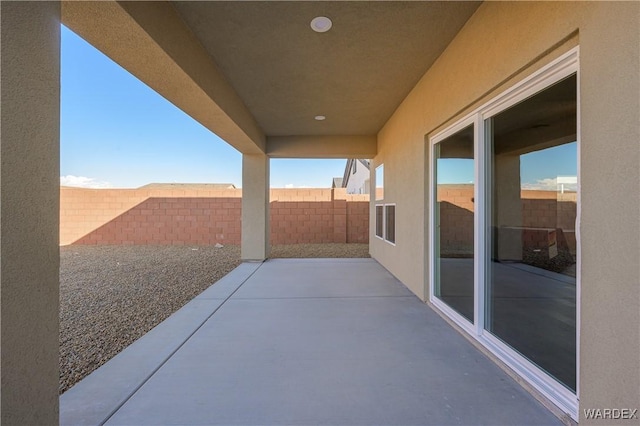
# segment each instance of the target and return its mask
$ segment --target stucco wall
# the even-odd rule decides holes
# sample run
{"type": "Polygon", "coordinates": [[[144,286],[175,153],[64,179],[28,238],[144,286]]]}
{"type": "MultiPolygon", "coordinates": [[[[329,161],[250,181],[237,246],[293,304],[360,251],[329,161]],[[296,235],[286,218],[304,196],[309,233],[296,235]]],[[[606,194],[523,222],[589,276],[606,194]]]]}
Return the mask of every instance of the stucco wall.
{"type": "Polygon", "coordinates": [[[348,172],[346,189],[348,194],[368,194],[370,189],[369,186],[370,172],[367,166],[365,166],[360,160],[356,159],[349,165],[351,166],[348,172]]]}
{"type": "MultiPolygon", "coordinates": [[[[373,161],[372,168],[385,163],[385,202],[396,202],[396,247],[371,238],[371,254],[422,299],[427,299],[427,236],[428,152],[425,138],[546,64],[576,45],[580,46],[579,108],[581,200],[580,221],[580,330],[579,387],[581,423],[589,425],[581,410],[585,408],[640,408],[640,271],[637,264],[640,254],[640,200],[638,196],[640,91],[640,3],[581,2],[487,2],[480,7],[433,66],[422,78],[378,134],[378,154],[373,161]]],[[[374,212],[371,208],[370,217],[373,225],[374,212]]]]}
{"type": "Polygon", "coordinates": [[[60,4],[56,2],[2,2],[0,6],[1,24],[1,97],[2,101],[0,155],[0,291],[1,295],[0,368],[0,424],[5,425],[55,425],[58,421],[58,339],[59,297],[58,216],[60,92],[59,84],[60,70],[60,4]]]}

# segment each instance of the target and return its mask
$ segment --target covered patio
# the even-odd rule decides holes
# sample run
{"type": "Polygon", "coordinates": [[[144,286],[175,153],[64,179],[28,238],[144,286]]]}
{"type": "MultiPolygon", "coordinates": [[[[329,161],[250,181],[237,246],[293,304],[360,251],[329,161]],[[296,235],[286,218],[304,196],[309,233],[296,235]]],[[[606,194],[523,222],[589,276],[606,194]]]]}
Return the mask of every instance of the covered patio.
{"type": "MultiPolygon", "coordinates": [[[[56,424],[61,414],[63,423],[322,423],[543,424],[558,421],[526,392],[533,392],[564,418],[584,424],[637,424],[640,396],[639,176],[640,2],[271,2],[83,1],[5,2],[0,4],[2,87],[0,194],[1,424],[56,424]],[[339,263],[278,261],[248,263],[194,301],[59,400],[60,54],[61,22],[165,98],[242,153],[241,259],[261,262],[270,257],[270,160],[281,158],[346,158],[371,160],[370,183],[380,195],[370,206],[369,253],[376,260],[339,263]],[[473,180],[478,193],[459,202],[474,205],[474,318],[485,319],[486,297],[475,297],[490,288],[484,269],[493,253],[491,227],[519,229],[522,216],[509,205],[526,183],[517,166],[521,151],[505,152],[503,186],[491,185],[492,139],[502,134],[486,130],[506,117],[515,117],[525,147],[564,121],[549,121],[528,103],[569,77],[575,80],[568,144],[575,143],[574,170],[531,177],[533,185],[570,177],[577,183],[574,219],[560,227],[575,233],[575,316],[568,300],[558,319],[571,328],[576,350],[568,354],[576,380],[574,389],[518,354],[515,344],[500,342],[482,322],[476,320],[464,338],[424,303],[434,301],[434,191],[437,187],[435,146],[473,126],[474,165],[473,180]],[[500,211],[515,213],[494,222],[485,206],[499,206],[491,190],[506,199],[500,211]],[[514,361],[505,365],[478,352],[470,342],[480,342],[490,355],[514,361]],[[310,25],[317,18],[327,18],[334,24],[320,28],[310,25]],[[516,370],[517,383],[504,373],[516,370]]],[[[563,111],[567,105],[557,99],[541,111],[563,111]]],[[[498,259],[522,260],[498,247],[498,259]]],[[[562,216],[557,206],[544,212],[557,219],[562,216]]]]}
{"type": "Polygon", "coordinates": [[[61,424],[130,424],[370,424],[438,425],[453,424],[561,424],[557,418],[373,259],[280,259],[263,262],[245,263],[194,299],[179,311],[63,395],[60,401],[61,424]]]}

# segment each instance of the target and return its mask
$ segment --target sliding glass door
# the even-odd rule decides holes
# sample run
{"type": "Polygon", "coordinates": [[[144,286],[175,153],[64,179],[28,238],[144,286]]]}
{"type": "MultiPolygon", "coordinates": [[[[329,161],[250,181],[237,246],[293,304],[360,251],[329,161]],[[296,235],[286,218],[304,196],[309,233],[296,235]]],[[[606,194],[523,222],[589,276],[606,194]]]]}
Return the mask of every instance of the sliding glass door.
{"type": "Polygon", "coordinates": [[[577,419],[579,378],[577,372],[577,362],[579,354],[577,329],[579,282],[579,240],[578,231],[579,193],[578,163],[579,147],[578,120],[578,52],[574,49],[530,78],[495,98],[430,138],[431,151],[430,176],[432,184],[430,202],[431,245],[430,276],[430,302],[531,384],[577,419]]]}
{"type": "Polygon", "coordinates": [[[447,305],[470,322],[474,321],[474,177],[474,129],[472,124],[437,143],[435,147],[435,175],[436,183],[435,227],[436,234],[435,253],[435,295],[447,305]]]}
{"type": "Polygon", "coordinates": [[[487,149],[490,153],[489,162],[490,177],[488,206],[490,222],[489,242],[490,254],[487,258],[486,301],[486,329],[569,388],[576,391],[576,241],[577,165],[576,110],[576,79],[574,75],[488,119],[486,123],[487,149]]]}

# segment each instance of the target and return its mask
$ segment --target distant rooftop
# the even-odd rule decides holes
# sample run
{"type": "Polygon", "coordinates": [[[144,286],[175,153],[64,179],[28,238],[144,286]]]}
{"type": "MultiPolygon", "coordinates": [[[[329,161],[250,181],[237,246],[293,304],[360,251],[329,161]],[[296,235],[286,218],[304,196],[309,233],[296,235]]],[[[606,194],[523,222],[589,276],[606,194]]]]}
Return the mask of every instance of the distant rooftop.
{"type": "Polygon", "coordinates": [[[235,185],[231,183],[196,183],[198,184],[190,183],[151,183],[138,188],[141,189],[236,189],[235,185]]]}

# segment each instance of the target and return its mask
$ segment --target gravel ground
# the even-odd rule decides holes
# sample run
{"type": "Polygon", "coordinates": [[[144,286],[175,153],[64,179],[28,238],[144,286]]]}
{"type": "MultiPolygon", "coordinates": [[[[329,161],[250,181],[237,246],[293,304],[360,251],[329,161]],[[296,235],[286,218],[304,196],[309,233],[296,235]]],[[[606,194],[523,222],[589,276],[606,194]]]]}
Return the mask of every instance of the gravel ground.
{"type": "MultiPolygon", "coordinates": [[[[66,246],[60,248],[60,393],[64,392],[74,384],[96,369],[240,264],[240,249],[237,245],[218,248],[208,246],[66,246]]],[[[368,257],[368,244],[299,244],[295,245],[274,246],[271,253],[273,258],[304,257],[368,257]]]]}
{"type": "Polygon", "coordinates": [[[370,257],[368,244],[350,244],[329,243],[325,244],[304,244],[284,245],[272,246],[270,258],[366,258],[370,257]]]}

